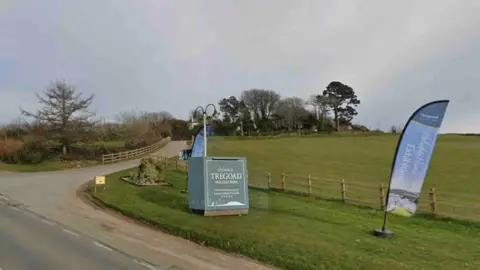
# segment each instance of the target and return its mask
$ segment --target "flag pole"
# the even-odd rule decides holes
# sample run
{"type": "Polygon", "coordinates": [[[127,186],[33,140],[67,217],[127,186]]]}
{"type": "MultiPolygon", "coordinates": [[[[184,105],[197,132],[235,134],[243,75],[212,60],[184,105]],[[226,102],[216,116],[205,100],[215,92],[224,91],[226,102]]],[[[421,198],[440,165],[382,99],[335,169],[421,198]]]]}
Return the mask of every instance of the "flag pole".
{"type": "Polygon", "coordinates": [[[391,168],[390,178],[386,198],[384,210],[384,215],[382,227],[373,231],[373,235],[377,237],[390,237],[394,235],[393,231],[387,230],[387,226],[388,210],[387,208],[389,199],[390,191],[392,180],[392,178],[399,149],[406,130],[407,130],[409,125],[413,119],[420,111],[429,106],[433,104],[449,101],[445,100],[438,100],[425,104],[416,110],[409,118],[404,128],[403,129],[397,144],[391,168]]]}

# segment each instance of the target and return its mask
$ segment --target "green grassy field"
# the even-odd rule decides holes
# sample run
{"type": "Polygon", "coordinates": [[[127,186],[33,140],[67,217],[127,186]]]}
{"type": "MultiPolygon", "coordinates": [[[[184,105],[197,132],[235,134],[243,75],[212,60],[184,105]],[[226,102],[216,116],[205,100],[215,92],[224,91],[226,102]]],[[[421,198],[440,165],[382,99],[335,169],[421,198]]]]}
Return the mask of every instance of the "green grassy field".
{"type": "MultiPolygon", "coordinates": [[[[98,191],[96,196],[112,207],[128,215],[147,221],[168,232],[203,244],[242,254],[258,260],[286,269],[343,269],[480,269],[480,261],[478,257],[480,253],[480,224],[472,222],[433,220],[422,218],[406,218],[391,216],[389,220],[390,227],[397,235],[391,239],[381,239],[371,236],[371,230],[380,226],[382,222],[382,212],[332,201],[316,200],[311,198],[250,189],[250,211],[248,215],[239,217],[205,217],[191,214],[185,205],[186,195],[180,192],[185,186],[185,172],[169,171],[166,179],[175,186],[154,188],[138,187],[123,182],[118,179],[129,174],[128,170],[107,176],[107,189],[98,191]]],[[[250,165],[256,166],[251,160],[250,165]]],[[[391,144],[391,140],[384,143],[391,144]]]]}
{"type": "MultiPolygon", "coordinates": [[[[309,174],[316,178],[340,180],[344,178],[347,183],[347,197],[354,199],[371,201],[372,205],[379,206],[379,190],[376,186],[382,183],[388,185],[390,171],[398,136],[385,134],[373,136],[311,136],[286,138],[267,140],[241,140],[232,138],[212,137],[212,141],[209,145],[209,154],[223,156],[248,156],[249,179],[253,184],[265,186],[267,182],[266,172],[271,173],[273,185],[280,186],[282,172],[290,174],[286,178],[287,188],[300,191],[306,191],[307,178],[309,174]],[[364,183],[375,185],[371,187],[353,185],[355,183],[364,183]]],[[[477,195],[480,191],[480,178],[478,174],[478,162],[480,158],[480,137],[474,136],[448,135],[440,135],[435,148],[419,206],[422,211],[428,210],[428,189],[434,187],[436,191],[439,212],[447,213],[452,216],[480,219],[480,204],[477,195]],[[462,206],[478,205],[476,208],[462,206]]],[[[340,188],[338,183],[327,183],[314,179],[312,182],[314,194],[336,197],[340,197],[340,188]]]]}

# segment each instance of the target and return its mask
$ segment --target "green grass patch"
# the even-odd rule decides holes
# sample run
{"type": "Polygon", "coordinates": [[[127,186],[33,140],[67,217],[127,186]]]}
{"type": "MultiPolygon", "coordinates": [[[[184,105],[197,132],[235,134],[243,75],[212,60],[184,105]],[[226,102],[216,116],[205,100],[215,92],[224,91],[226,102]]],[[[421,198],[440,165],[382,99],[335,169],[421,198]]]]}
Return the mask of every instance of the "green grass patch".
{"type": "Polygon", "coordinates": [[[389,220],[390,227],[397,235],[391,239],[381,239],[371,236],[371,230],[380,226],[382,222],[382,212],[332,201],[316,200],[311,198],[250,189],[250,211],[248,215],[239,217],[203,217],[188,212],[186,195],[180,192],[185,186],[185,172],[169,171],[166,179],[175,187],[136,187],[119,180],[120,177],[128,175],[130,170],[126,170],[107,176],[106,190],[100,189],[96,196],[109,206],[126,214],[150,223],[163,230],[199,243],[242,254],[257,260],[286,269],[433,269],[480,269],[479,253],[480,223],[470,222],[430,220],[425,218],[406,218],[391,216],[389,220]]]}
{"type": "MultiPolygon", "coordinates": [[[[266,171],[272,174],[272,183],[276,186],[280,186],[282,172],[292,174],[286,178],[287,188],[306,192],[307,177],[310,173],[311,177],[340,180],[344,178],[347,183],[347,196],[361,200],[369,200],[379,207],[379,190],[376,186],[381,183],[388,184],[393,156],[398,139],[398,135],[390,135],[364,136],[357,135],[347,136],[338,135],[324,136],[310,136],[262,140],[234,140],[212,137],[212,141],[209,145],[209,155],[228,156],[247,156],[250,182],[265,186],[267,182],[266,171]],[[374,187],[358,187],[352,185],[358,182],[375,185],[374,187]]],[[[480,137],[476,136],[448,135],[440,135],[435,148],[419,206],[422,211],[428,211],[428,188],[436,188],[439,211],[462,217],[480,219],[480,209],[478,196],[480,189],[478,182],[478,160],[480,160],[480,137]],[[475,205],[478,207],[462,207],[475,205]]],[[[338,183],[326,183],[322,181],[312,180],[313,193],[336,197],[340,197],[340,188],[338,183]]]]}

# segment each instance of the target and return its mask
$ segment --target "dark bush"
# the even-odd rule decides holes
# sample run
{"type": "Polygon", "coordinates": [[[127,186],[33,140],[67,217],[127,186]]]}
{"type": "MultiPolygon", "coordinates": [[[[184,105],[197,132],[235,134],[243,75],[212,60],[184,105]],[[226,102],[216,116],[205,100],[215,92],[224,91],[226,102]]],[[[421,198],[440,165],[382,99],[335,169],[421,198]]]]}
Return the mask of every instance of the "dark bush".
{"type": "Polygon", "coordinates": [[[51,156],[51,152],[49,150],[45,145],[45,141],[39,140],[34,139],[32,140],[27,140],[18,154],[18,158],[17,163],[30,164],[37,164],[43,161],[51,156]]]}
{"type": "Polygon", "coordinates": [[[187,121],[176,119],[170,119],[169,122],[171,129],[172,137],[171,135],[172,140],[187,140],[191,139],[191,136],[194,135],[194,131],[190,128],[190,123],[187,121]]]}
{"type": "Polygon", "coordinates": [[[69,147],[67,155],[62,155],[61,158],[67,160],[79,160],[83,159],[88,160],[100,160],[102,155],[123,152],[129,150],[122,147],[114,147],[116,148],[109,147],[105,147],[100,145],[93,147],[85,147],[73,146],[69,147]]]}

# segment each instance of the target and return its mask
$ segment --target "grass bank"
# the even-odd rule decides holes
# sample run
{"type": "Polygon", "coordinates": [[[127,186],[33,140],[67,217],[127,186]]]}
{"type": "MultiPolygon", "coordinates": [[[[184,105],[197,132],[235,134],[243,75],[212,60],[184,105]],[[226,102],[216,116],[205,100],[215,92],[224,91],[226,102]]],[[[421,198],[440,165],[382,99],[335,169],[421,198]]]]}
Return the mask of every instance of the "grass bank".
{"type": "Polygon", "coordinates": [[[178,171],[168,171],[167,180],[175,185],[174,187],[150,188],[133,186],[118,180],[123,176],[128,175],[130,170],[126,170],[107,176],[107,189],[98,191],[95,196],[109,206],[135,218],[146,221],[171,234],[183,237],[202,244],[245,255],[254,259],[286,269],[436,269],[480,269],[480,261],[476,259],[480,253],[480,224],[471,222],[429,220],[424,218],[409,219],[392,216],[389,220],[391,229],[397,234],[394,239],[379,239],[370,235],[371,229],[380,227],[382,220],[382,213],[371,209],[356,207],[340,203],[259,190],[250,189],[250,214],[240,217],[206,217],[194,215],[187,210],[186,195],[180,192],[185,186],[185,173],[178,171]]]}

